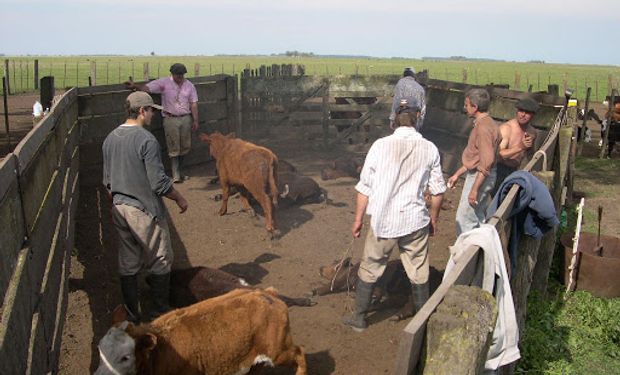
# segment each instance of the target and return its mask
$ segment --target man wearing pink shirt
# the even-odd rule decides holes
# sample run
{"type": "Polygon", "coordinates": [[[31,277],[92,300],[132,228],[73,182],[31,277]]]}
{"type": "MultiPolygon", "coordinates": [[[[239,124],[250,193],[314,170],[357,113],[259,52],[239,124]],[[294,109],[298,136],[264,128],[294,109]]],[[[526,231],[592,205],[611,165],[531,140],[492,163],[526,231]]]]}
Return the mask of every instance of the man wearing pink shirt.
{"type": "Polygon", "coordinates": [[[188,71],[182,63],[174,63],[170,69],[171,76],[159,79],[143,84],[137,84],[132,81],[127,82],[128,87],[150,93],[161,93],[163,110],[162,109],[163,124],[168,152],[171,162],[173,181],[178,184],[189,177],[181,173],[184,157],[191,149],[191,132],[198,129],[199,120],[197,103],[198,99],[196,90],[193,84],[184,78],[184,74],[188,71]]]}

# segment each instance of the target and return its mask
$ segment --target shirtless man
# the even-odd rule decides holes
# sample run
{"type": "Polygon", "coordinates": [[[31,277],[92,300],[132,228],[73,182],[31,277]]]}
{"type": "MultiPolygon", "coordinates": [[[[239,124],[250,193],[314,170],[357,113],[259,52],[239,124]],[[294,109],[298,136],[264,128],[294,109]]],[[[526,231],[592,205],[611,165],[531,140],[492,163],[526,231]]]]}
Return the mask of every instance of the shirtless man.
{"type": "Polygon", "coordinates": [[[492,194],[494,196],[505,178],[520,167],[523,159],[527,156],[531,157],[531,154],[537,133],[537,131],[531,124],[533,118],[539,108],[538,103],[532,99],[525,98],[518,101],[516,105],[516,117],[500,125],[500,131],[502,140],[499,146],[499,156],[497,166],[497,179],[492,194]]]}

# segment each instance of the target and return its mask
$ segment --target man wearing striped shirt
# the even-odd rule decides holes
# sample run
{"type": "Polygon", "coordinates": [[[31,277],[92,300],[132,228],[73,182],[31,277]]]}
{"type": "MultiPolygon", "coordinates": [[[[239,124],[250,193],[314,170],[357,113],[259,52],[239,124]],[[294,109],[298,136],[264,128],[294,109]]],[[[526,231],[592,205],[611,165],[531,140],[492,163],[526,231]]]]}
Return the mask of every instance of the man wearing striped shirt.
{"type": "Polygon", "coordinates": [[[428,279],[429,275],[428,249],[430,236],[436,234],[437,222],[441,204],[446,187],[441,169],[439,152],[433,143],[423,138],[415,129],[416,122],[420,116],[420,108],[417,102],[400,108],[395,119],[396,129],[392,135],[377,140],[371,147],[367,156],[357,186],[357,206],[352,231],[354,237],[360,237],[365,212],[370,215],[370,224],[359,269],[356,290],[356,311],[349,317],[345,317],[344,323],[359,332],[367,328],[366,313],[370,305],[373,285],[383,273],[393,248],[398,246],[402,263],[412,285],[412,294],[415,308],[417,312],[429,297],[428,279]],[[426,205],[423,194],[427,188],[432,196],[430,212],[426,205]]]}

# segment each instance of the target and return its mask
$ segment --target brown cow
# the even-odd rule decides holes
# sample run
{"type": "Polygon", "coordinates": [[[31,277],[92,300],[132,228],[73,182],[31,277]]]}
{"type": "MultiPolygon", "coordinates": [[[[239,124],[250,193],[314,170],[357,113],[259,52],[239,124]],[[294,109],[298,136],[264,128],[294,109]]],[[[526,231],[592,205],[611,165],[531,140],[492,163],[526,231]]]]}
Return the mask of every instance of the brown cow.
{"type": "Polygon", "coordinates": [[[116,374],[183,375],[213,374],[224,375],[248,373],[253,365],[261,364],[297,366],[296,375],[307,375],[307,368],[303,348],[293,344],[289,323],[288,309],[273,289],[261,290],[237,289],[227,294],[167,313],[151,323],[137,326],[126,322],[118,324],[118,319],[125,318],[115,310],[116,323],[99,342],[100,363],[95,375],[116,374]]]}
{"type": "Polygon", "coordinates": [[[364,157],[351,157],[347,156],[338,158],[332,162],[326,167],[321,171],[321,179],[326,180],[336,179],[342,177],[350,177],[359,178],[364,162],[364,157]]]}
{"type": "MultiPolygon", "coordinates": [[[[413,302],[409,299],[411,284],[400,260],[389,260],[383,274],[377,281],[373,289],[372,299],[375,310],[385,296],[395,297],[392,302],[398,305],[400,301],[406,298],[408,299],[396,314],[390,319],[394,321],[405,319],[413,315],[413,302]]],[[[328,282],[313,289],[312,293],[319,296],[348,290],[353,291],[357,283],[359,267],[360,263],[351,264],[351,259],[348,257],[339,262],[335,262],[330,266],[326,266],[320,267],[320,275],[329,281],[328,282]]]]}
{"type": "MultiPolygon", "coordinates": [[[[217,269],[200,266],[183,269],[173,269],[171,273],[170,286],[170,293],[171,305],[177,307],[184,307],[206,299],[213,298],[224,294],[236,289],[255,289],[242,279],[230,273],[217,269]]],[[[277,296],[289,306],[312,306],[316,304],[309,298],[298,298],[288,297],[280,294],[277,296]]]]}
{"type": "Polygon", "coordinates": [[[250,193],[260,205],[264,212],[267,231],[273,236],[275,228],[275,222],[273,214],[274,208],[277,204],[277,178],[278,160],[274,153],[268,149],[239,139],[223,135],[217,131],[209,135],[200,133],[199,138],[210,145],[210,154],[216,161],[218,176],[222,189],[222,205],[219,211],[219,216],[227,213],[227,205],[232,186],[238,186],[241,194],[242,203],[245,209],[253,212],[248,199],[250,193]]]}

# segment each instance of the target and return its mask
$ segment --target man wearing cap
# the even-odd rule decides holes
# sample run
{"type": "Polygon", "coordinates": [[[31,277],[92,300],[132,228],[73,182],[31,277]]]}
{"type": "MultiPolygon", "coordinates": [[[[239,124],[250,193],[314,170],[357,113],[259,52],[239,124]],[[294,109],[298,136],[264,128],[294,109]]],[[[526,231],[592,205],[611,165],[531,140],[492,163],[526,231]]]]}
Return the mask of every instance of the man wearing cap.
{"type": "Polygon", "coordinates": [[[189,178],[182,173],[183,158],[191,149],[191,131],[197,131],[199,126],[197,91],[192,83],[184,78],[184,74],[188,71],[182,63],[175,63],[170,68],[171,76],[159,79],[143,84],[137,84],[132,81],[126,82],[127,87],[151,93],[161,93],[163,109],[162,113],[164,130],[168,152],[171,162],[173,182],[177,183],[189,178]]]}
{"type": "Polygon", "coordinates": [[[457,237],[462,233],[478,227],[486,219],[486,210],[490,202],[490,193],[495,184],[496,176],[496,156],[501,138],[497,124],[487,112],[490,104],[490,94],[484,89],[476,88],[468,91],[465,96],[464,103],[464,110],[469,118],[473,120],[473,128],[470,133],[466,147],[462,154],[462,166],[449,178],[447,183],[449,188],[454,189],[461,175],[466,175],[456,215],[456,231],[457,237]]]}
{"type": "Polygon", "coordinates": [[[150,95],[139,91],[128,95],[126,102],[127,120],[115,129],[106,137],[102,147],[103,155],[103,183],[112,200],[112,219],[119,237],[118,259],[122,296],[131,319],[135,322],[140,320],[139,298],[137,277],[140,270],[144,267],[149,274],[147,280],[150,286],[153,305],[150,316],[153,318],[169,310],[169,284],[171,267],[173,259],[166,209],[162,197],[174,200],[182,214],[187,209],[188,203],[182,195],[174,189],[172,181],[165,173],[160,154],[160,147],[155,137],[143,127],[150,124],[153,114],[153,109],[161,109],[161,106],[155,105],[150,95]]]}
{"type": "Polygon", "coordinates": [[[516,117],[500,125],[501,141],[499,147],[499,156],[497,166],[497,176],[495,186],[491,194],[494,195],[505,178],[520,167],[522,162],[526,157],[531,158],[534,143],[537,135],[537,130],[530,124],[539,108],[538,103],[530,98],[526,97],[518,101],[515,106],[517,110],[516,117]]]}
{"type": "Polygon", "coordinates": [[[393,134],[375,141],[368,152],[356,189],[357,190],[355,218],[352,227],[352,234],[354,238],[360,237],[363,224],[364,213],[370,214],[370,226],[366,237],[363,255],[360,264],[356,289],[356,308],[353,314],[344,318],[343,323],[359,332],[367,328],[366,315],[371,302],[373,285],[384,272],[392,249],[397,246],[405,270],[412,285],[411,289],[415,312],[419,311],[429,297],[429,262],[428,257],[429,237],[436,233],[440,208],[446,188],[441,169],[439,152],[435,145],[421,136],[415,129],[416,122],[420,117],[420,109],[417,103],[410,102],[408,106],[400,108],[395,118],[396,129],[393,134]],[[431,208],[427,209],[423,194],[427,187],[431,194],[431,208]]]}
{"type": "Polygon", "coordinates": [[[399,80],[395,86],[391,113],[389,117],[390,123],[390,127],[394,129],[394,122],[399,107],[402,100],[412,103],[416,103],[420,108],[420,117],[416,123],[416,129],[419,131],[422,127],[426,110],[425,97],[425,89],[415,80],[415,70],[410,67],[406,67],[403,73],[403,77],[399,80]]]}

